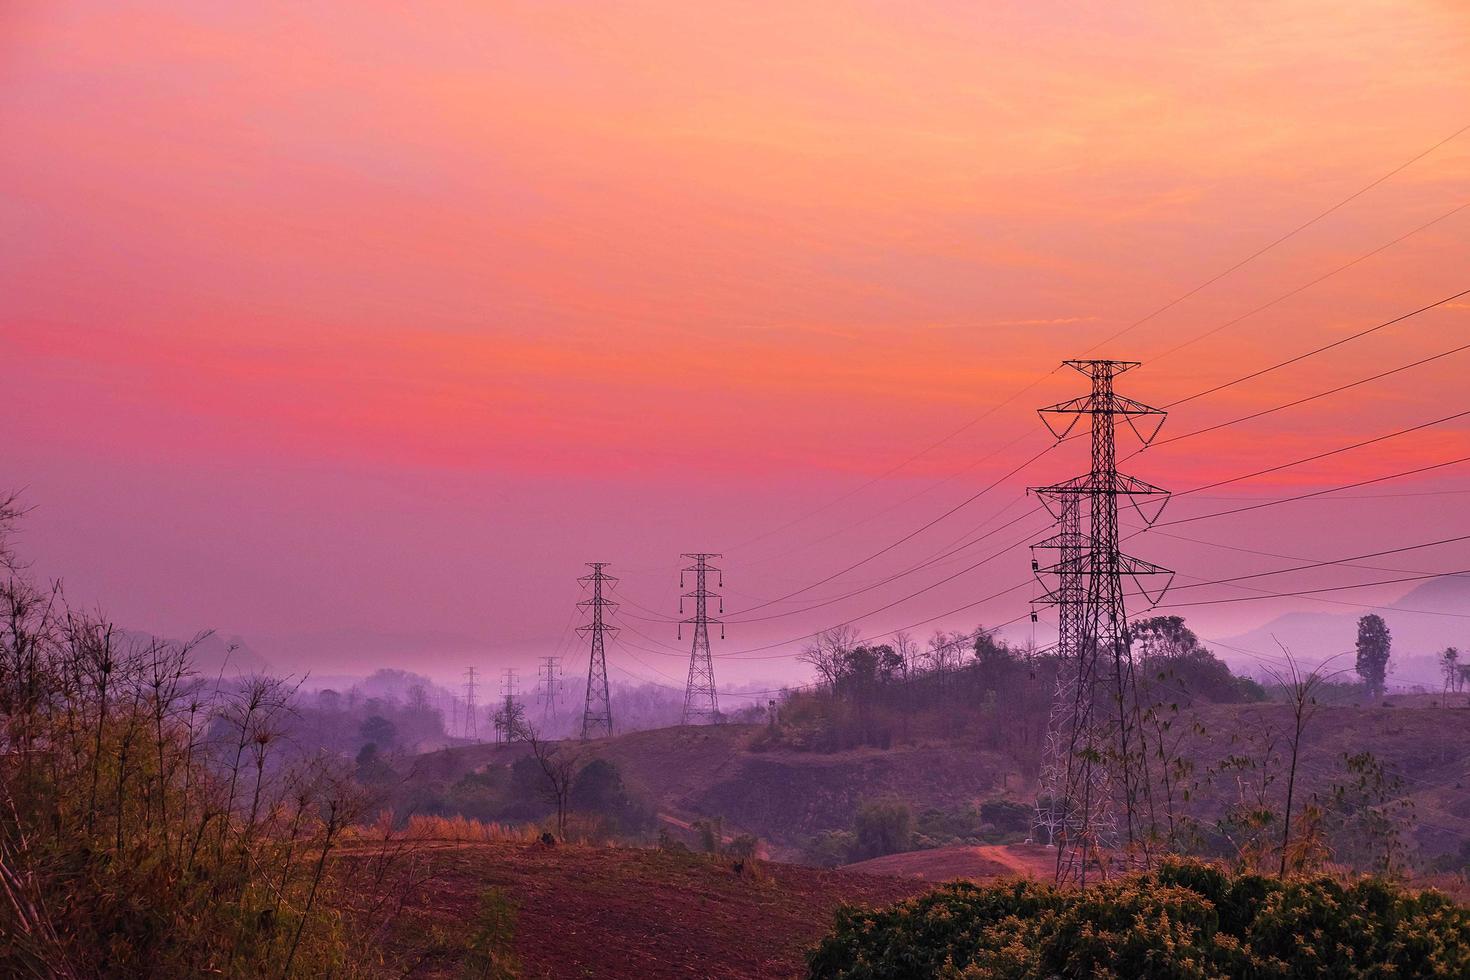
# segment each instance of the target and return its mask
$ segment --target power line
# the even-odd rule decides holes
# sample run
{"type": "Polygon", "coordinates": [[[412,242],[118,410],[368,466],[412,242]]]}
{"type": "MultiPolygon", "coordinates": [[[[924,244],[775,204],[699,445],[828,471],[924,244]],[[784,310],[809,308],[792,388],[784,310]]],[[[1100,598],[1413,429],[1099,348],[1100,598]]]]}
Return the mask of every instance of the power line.
{"type": "MultiPolygon", "coordinates": [[[[807,613],[826,606],[852,598],[897,580],[924,568],[930,567],[949,557],[986,539],[1040,512],[1042,508],[1033,508],[1003,524],[938,556],[917,564],[858,589],[822,600],[805,607],[767,615],[732,621],[744,624],[767,621],[807,613]]],[[[962,571],[967,571],[977,566],[973,565],[962,571]]],[[[942,580],[950,581],[954,576],[942,580]]]]}
{"type": "Polygon", "coordinates": [[[1115,340],[1236,271],[1330,215],[1435,151],[1470,130],[1470,124],[1467,124],[1351,194],[1247,256],[1230,267],[1129,325],[1084,352],[1088,354],[1115,340]]]}
{"type": "Polygon", "coordinates": [[[1165,445],[1234,425],[1239,424],[1354,388],[1470,349],[1470,344],[1464,344],[1400,366],[1311,395],[1234,419],[1187,432],[1158,441],[1151,448],[1165,445]]]}
{"type": "Polygon", "coordinates": [[[1152,364],[1270,308],[1408,239],[1451,217],[1470,206],[1470,202],[1464,202],[1412,230],[1345,263],[1252,309],[1149,358],[1148,363],[1152,364]]]}
{"type": "Polygon", "coordinates": [[[1156,523],[1151,528],[1156,529],[1247,512],[1272,506],[1309,499],[1343,490],[1366,486],[1440,469],[1450,466],[1470,462],[1470,455],[1394,473],[1383,476],[1290,496],[1271,499],[1247,506],[1156,523]]]}
{"type": "MultiPolygon", "coordinates": [[[[1236,546],[1157,530],[1158,535],[1173,539],[1241,553],[1292,561],[1305,562],[1318,561],[1305,557],[1236,546]]],[[[1403,569],[1357,563],[1357,559],[1340,559],[1328,563],[1341,564],[1345,567],[1361,568],[1366,570],[1391,572],[1416,571],[1411,569],[1403,569]]],[[[1408,550],[1421,546],[1411,546],[1408,550]]]]}
{"type": "Polygon", "coordinates": [[[1466,289],[1409,312],[1347,336],[1232,380],[1211,387],[1191,395],[1166,404],[1164,408],[1169,409],[1253,379],[1372,334],[1433,309],[1440,307],[1470,294],[1470,289],[1466,289]]]}
{"type": "Polygon", "coordinates": [[[773,600],[769,600],[738,611],[732,615],[742,615],[790,598],[833,580],[889,552],[946,519],[1038,460],[1054,449],[1056,444],[1052,444],[932,520],[881,549],[844,568],[818,581],[773,600]]]}
{"type": "Polygon", "coordinates": [[[1411,426],[1356,443],[1238,476],[1208,484],[1177,493],[1174,497],[1180,497],[1204,490],[1212,489],[1276,472],[1339,454],[1379,443],[1470,415],[1470,409],[1433,420],[1411,426]]]}
{"type": "MultiPolygon", "coordinates": [[[[1298,556],[1228,545],[1216,542],[1160,531],[1156,531],[1159,535],[1222,549],[1278,559],[1298,561],[1306,561],[1311,560],[1298,556]]],[[[1427,615],[1460,618],[1470,618],[1470,614],[1449,612],[1441,610],[1426,610],[1395,605],[1391,607],[1395,613],[1402,613],[1414,615],[1427,615]]],[[[1419,571],[1415,569],[1402,569],[1348,562],[1342,562],[1343,566],[1375,571],[1394,572],[1419,571]]],[[[1391,608],[1386,606],[1342,601],[1317,597],[1313,601],[1356,608],[1391,608]]]]}
{"type": "MultiPolygon", "coordinates": [[[[1470,129],[1467,124],[1340,200],[1321,212],[1257,249],[1249,255],[1131,323],[1083,352],[1088,354],[1114,341],[1237,271],[1345,206],[1455,139],[1470,129]]],[[[878,483],[955,438],[1030,391],[1059,369],[1054,368],[1042,374],[1011,395],[940,439],[869,480],[823,505],[777,527],[733,546],[737,550],[778,533],[821,513],[878,483]]],[[[1457,208],[1419,228],[1300,288],[1298,292],[1421,231],[1461,209],[1457,208]]],[[[1261,307],[1244,316],[1260,312],[1261,307]]]]}
{"type": "MultiPolygon", "coordinates": [[[[1380,557],[1425,549],[1470,540],[1470,535],[1461,535],[1405,546],[1336,559],[1313,561],[1289,567],[1199,582],[1191,585],[1176,586],[1172,591],[1177,592],[1195,588],[1234,583],[1258,578],[1267,577],[1326,567],[1341,566],[1363,559],[1380,557]]],[[[1421,573],[1424,578],[1451,573],[1421,573]]],[[[1405,571],[1395,569],[1389,571],[1405,571]]]]}
{"type": "Polygon", "coordinates": [[[1207,600],[1198,600],[1181,603],[1169,602],[1160,604],[1167,608],[1180,608],[1270,599],[1309,596],[1330,592],[1343,591],[1438,578],[1457,576],[1470,574],[1470,569],[1460,569],[1444,572],[1420,574],[1357,584],[1286,592],[1268,593],[1257,595],[1207,600]]]}
{"type": "MultiPolygon", "coordinates": [[[[1391,611],[1395,614],[1409,614],[1430,615],[1461,619],[1470,619],[1470,614],[1424,610],[1404,607],[1394,604],[1350,601],[1330,598],[1320,595],[1300,596],[1315,603],[1339,606],[1361,610],[1365,609],[1374,610],[1379,609],[1391,611]]],[[[1274,593],[1269,590],[1233,583],[1227,583],[1228,588],[1254,592],[1266,598],[1281,597],[1281,593],[1274,593]]],[[[1180,573],[1180,577],[1203,583],[1207,580],[1194,576],[1180,573]]],[[[1426,579],[1438,575],[1444,575],[1449,573],[1415,573],[1425,575],[1426,579]]],[[[1175,590],[1185,588],[1179,585],[1175,590]]],[[[1365,567],[1363,566],[1344,566],[1348,567],[1365,567]]]]}

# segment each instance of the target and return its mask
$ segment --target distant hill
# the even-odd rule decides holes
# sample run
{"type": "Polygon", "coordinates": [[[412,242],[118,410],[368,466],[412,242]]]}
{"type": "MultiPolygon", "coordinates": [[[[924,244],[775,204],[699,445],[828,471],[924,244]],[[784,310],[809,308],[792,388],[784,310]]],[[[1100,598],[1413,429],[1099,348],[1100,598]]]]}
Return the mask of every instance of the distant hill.
{"type": "MultiPolygon", "coordinates": [[[[1389,684],[1439,686],[1439,676],[1433,662],[1435,655],[1449,645],[1470,650],[1470,576],[1447,576],[1422,583],[1398,600],[1373,609],[1384,618],[1392,634],[1393,652],[1390,668],[1389,684]]],[[[1247,653],[1279,657],[1278,639],[1300,660],[1313,665],[1345,652],[1334,664],[1351,670],[1358,618],[1367,611],[1344,608],[1342,612],[1297,612],[1285,614],[1249,632],[1218,640],[1216,652],[1224,659],[1252,674],[1255,663],[1247,653]]]]}
{"type": "MultiPolygon", "coordinates": [[[[202,638],[192,647],[191,656],[193,670],[201,678],[219,677],[229,678],[260,673],[273,673],[274,665],[239,636],[226,637],[211,632],[202,638]]],[[[182,643],[180,639],[163,637],[142,630],[123,630],[124,634],[132,641],[145,644],[155,641],[182,643]]]]}
{"type": "Polygon", "coordinates": [[[345,629],[312,633],[261,636],[254,641],[283,672],[299,677],[308,673],[318,676],[358,673],[367,665],[402,664],[417,670],[432,670],[452,665],[456,674],[467,655],[485,656],[487,641],[469,635],[431,630],[411,633],[378,631],[367,629],[345,629]]]}

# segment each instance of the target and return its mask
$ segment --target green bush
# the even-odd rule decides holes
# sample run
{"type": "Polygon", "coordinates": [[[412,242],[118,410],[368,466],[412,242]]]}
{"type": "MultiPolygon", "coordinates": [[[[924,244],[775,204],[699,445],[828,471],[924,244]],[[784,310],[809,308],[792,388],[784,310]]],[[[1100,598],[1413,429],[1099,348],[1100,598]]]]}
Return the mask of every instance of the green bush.
{"type": "Polygon", "coordinates": [[[804,860],[819,867],[833,867],[852,862],[857,838],[849,831],[822,831],[808,840],[804,848],[804,860]]]}
{"type": "Polygon", "coordinates": [[[1414,893],[1384,879],[1366,878],[1347,885],[1325,878],[1279,880],[1252,874],[1233,875],[1213,865],[1182,861],[1079,891],[1021,879],[982,886],[961,881],[883,910],[844,908],[838,911],[835,932],[808,954],[810,977],[873,980],[933,977],[992,978],[1067,977],[1144,978],[1435,977],[1470,976],[1470,910],[1435,892],[1414,893]]]}
{"type": "Polygon", "coordinates": [[[911,850],[914,820],[909,805],[899,800],[883,800],[861,804],[854,818],[853,830],[856,837],[855,856],[858,860],[911,850]]]}

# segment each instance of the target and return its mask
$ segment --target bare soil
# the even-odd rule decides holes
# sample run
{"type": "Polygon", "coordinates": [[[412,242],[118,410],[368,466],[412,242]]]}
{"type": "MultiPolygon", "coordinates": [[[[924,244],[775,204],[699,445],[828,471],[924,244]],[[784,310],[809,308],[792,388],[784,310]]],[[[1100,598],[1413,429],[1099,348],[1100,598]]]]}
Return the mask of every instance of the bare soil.
{"type": "MultiPolygon", "coordinates": [[[[466,938],[474,932],[476,912],[486,888],[497,887],[518,906],[514,948],[527,978],[773,978],[802,976],[805,951],[832,928],[834,911],[843,903],[871,906],[890,904],[928,889],[918,880],[763,862],[748,862],[740,872],[729,859],[645,849],[511,843],[448,843],[424,845],[418,853],[421,877],[408,893],[402,912],[387,938],[389,958],[403,965],[406,976],[421,978],[462,977],[466,938]]],[[[339,860],[365,859],[369,850],[344,850],[339,860]]]]}

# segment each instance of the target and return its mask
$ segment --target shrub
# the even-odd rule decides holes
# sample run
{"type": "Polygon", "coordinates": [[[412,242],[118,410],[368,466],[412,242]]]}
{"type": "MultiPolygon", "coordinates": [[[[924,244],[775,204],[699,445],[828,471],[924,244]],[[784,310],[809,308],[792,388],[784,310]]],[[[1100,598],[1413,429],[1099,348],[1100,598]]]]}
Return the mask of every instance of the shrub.
{"type": "Polygon", "coordinates": [[[577,771],[570,788],[570,804],[573,809],[603,818],[607,822],[610,832],[617,834],[636,835],[652,829],[656,824],[656,814],[652,806],[632,793],[614,764],[604,759],[593,759],[577,771]]]}
{"type": "Polygon", "coordinates": [[[829,830],[815,835],[807,844],[804,850],[804,857],[813,864],[820,867],[833,867],[848,863],[855,859],[856,837],[851,831],[829,830]]]}
{"type": "Polygon", "coordinates": [[[1021,879],[985,885],[958,882],[883,910],[839,909],[835,931],[807,956],[811,978],[1031,977],[1035,976],[1112,977],[1417,977],[1470,975],[1470,911],[1437,892],[1414,893],[1384,879],[1366,878],[1347,885],[1328,878],[1275,879],[1253,874],[1233,875],[1214,865],[1178,860],[1153,871],[1110,881],[1082,891],[1021,879]]]}
{"type": "Polygon", "coordinates": [[[896,799],[865,803],[859,807],[854,820],[854,833],[856,837],[856,858],[861,859],[877,857],[911,849],[914,820],[909,805],[896,799]]]}
{"type": "Polygon", "coordinates": [[[513,950],[513,945],[519,908],[500,888],[490,887],[482,893],[474,924],[475,929],[467,944],[467,954],[464,966],[465,980],[508,980],[520,976],[521,965],[513,950]]]}

